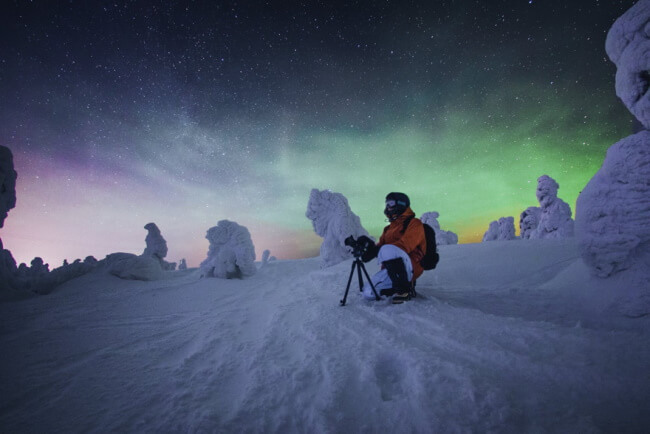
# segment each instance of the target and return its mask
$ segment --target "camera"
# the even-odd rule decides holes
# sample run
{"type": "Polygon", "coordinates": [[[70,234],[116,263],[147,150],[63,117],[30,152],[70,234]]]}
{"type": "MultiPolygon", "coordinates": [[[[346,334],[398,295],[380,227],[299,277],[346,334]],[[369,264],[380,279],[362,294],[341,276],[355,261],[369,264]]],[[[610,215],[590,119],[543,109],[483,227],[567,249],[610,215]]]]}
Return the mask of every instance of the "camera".
{"type": "Polygon", "coordinates": [[[344,240],[344,244],[352,248],[352,252],[353,256],[357,258],[362,256],[368,249],[369,246],[372,241],[366,236],[362,236],[355,240],[353,236],[350,236],[344,240]]]}

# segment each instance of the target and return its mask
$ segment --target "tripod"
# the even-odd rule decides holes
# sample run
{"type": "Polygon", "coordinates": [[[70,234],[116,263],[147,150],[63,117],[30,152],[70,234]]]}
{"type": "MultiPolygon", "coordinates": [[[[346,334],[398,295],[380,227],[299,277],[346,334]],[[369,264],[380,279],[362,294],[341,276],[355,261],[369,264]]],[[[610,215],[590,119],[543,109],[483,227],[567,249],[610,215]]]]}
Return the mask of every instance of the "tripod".
{"type": "Polygon", "coordinates": [[[371,287],[377,301],[381,299],[377,292],[371,279],[368,274],[364,264],[363,263],[360,255],[358,256],[355,255],[355,261],[353,261],[351,269],[344,296],[342,300],[340,300],[340,306],[345,306],[353,275],[356,267],[359,283],[359,290],[362,291],[363,289],[363,281],[362,270],[371,287]]]}

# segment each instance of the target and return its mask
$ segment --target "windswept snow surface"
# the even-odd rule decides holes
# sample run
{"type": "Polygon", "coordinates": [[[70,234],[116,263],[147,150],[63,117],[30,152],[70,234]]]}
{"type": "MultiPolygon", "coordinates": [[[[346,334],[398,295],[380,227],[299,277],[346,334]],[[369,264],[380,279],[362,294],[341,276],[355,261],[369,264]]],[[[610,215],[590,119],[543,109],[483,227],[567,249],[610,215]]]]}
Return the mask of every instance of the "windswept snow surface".
{"type": "MultiPolygon", "coordinates": [[[[520,240],[439,247],[441,261],[436,270],[425,273],[418,283],[419,297],[402,305],[361,300],[355,278],[346,307],[339,307],[352,261],[321,270],[319,259],[267,262],[256,274],[244,280],[200,279],[198,269],[167,273],[167,279],[153,282],[127,281],[95,272],[66,283],[50,295],[0,304],[0,425],[2,433],[92,432],[645,432],[650,423],[650,345],[650,317],[623,317],[616,308],[627,287],[622,280],[599,280],[589,275],[573,239],[520,240]]],[[[375,264],[367,264],[369,274],[376,272],[375,264]]]]}

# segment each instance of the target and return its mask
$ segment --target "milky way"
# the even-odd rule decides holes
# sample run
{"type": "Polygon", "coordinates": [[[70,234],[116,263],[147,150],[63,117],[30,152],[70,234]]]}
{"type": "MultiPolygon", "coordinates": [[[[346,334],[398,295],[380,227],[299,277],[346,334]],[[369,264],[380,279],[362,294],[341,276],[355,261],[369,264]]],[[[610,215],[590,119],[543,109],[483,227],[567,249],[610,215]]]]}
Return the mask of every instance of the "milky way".
{"type": "Polygon", "coordinates": [[[608,147],[634,130],[632,117],[614,95],[614,68],[603,50],[607,30],[633,1],[458,1],[428,2],[355,2],[348,5],[282,2],[17,2],[2,6],[0,143],[12,149],[18,174],[17,207],[10,212],[0,236],[19,262],[39,255],[56,267],[63,261],[120,251],[139,253],[144,249],[145,223],[156,222],[168,242],[170,261],[185,257],[193,267],[207,254],[206,230],[222,219],[233,220],[250,228],[259,258],[263,248],[282,259],[315,255],[320,244],[304,214],[312,187],[344,193],[365,227],[376,236],[384,225],[383,199],[390,190],[408,193],[416,213],[439,211],[442,228],[459,233],[461,243],[478,241],[492,219],[517,215],[535,202],[536,178],[546,173],[560,183],[559,196],[574,208],[576,196],[600,166],[608,147]]]}

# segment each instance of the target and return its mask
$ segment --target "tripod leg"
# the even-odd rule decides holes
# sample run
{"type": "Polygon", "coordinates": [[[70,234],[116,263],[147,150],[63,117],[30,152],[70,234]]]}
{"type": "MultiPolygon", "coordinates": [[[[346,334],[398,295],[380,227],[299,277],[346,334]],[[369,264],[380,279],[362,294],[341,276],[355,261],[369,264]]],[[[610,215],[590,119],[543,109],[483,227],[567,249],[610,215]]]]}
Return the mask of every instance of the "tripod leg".
{"type": "Polygon", "coordinates": [[[353,262],[352,265],[351,270],[343,299],[339,301],[341,306],[345,306],[349,290],[354,272],[356,264],[356,262],[353,262]]]}
{"type": "Polygon", "coordinates": [[[362,269],[371,287],[377,301],[381,300],[380,296],[379,296],[371,279],[369,276],[364,264],[361,261],[359,264],[359,268],[362,269]]]}
{"type": "Polygon", "coordinates": [[[358,261],[354,261],[356,262],[357,270],[359,285],[359,291],[362,292],[363,290],[363,279],[361,271],[361,265],[363,264],[358,261]]]}

